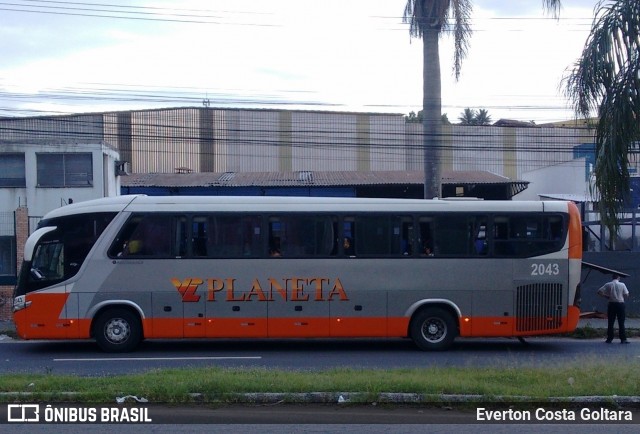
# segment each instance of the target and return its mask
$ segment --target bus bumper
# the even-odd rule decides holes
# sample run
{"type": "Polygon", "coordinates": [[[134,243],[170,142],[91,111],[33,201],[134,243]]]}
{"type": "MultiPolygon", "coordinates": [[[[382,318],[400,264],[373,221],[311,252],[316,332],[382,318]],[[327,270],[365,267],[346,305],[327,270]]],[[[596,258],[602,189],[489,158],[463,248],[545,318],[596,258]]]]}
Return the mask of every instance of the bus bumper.
{"type": "Polygon", "coordinates": [[[569,306],[567,313],[567,321],[566,332],[573,332],[577,327],[579,321],[580,315],[580,311],[579,307],[573,306],[569,306]]]}

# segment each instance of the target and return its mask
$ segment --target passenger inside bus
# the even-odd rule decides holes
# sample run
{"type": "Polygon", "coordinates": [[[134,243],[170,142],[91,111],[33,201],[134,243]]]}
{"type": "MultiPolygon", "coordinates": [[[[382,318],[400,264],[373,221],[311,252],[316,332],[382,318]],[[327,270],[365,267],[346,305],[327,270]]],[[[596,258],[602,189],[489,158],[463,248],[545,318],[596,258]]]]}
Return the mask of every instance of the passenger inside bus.
{"type": "Polygon", "coordinates": [[[345,255],[352,256],[355,254],[353,243],[353,240],[349,237],[345,237],[343,243],[343,247],[345,255]]]}
{"type": "Polygon", "coordinates": [[[278,237],[274,237],[270,240],[269,247],[269,256],[272,257],[278,257],[282,256],[280,238],[278,237]]]}

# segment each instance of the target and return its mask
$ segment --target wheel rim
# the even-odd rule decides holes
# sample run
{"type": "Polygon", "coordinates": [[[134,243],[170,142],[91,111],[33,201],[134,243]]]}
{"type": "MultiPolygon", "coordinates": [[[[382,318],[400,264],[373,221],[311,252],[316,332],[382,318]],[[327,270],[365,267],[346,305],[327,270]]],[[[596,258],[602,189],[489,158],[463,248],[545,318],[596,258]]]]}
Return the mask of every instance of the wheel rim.
{"type": "Polygon", "coordinates": [[[447,326],[445,322],[439,318],[435,317],[433,318],[429,318],[423,322],[421,330],[422,335],[424,339],[430,343],[436,343],[440,342],[446,338],[447,332],[447,326]]]}
{"type": "Polygon", "coordinates": [[[120,344],[126,341],[129,337],[131,333],[131,329],[128,322],[121,318],[114,318],[105,323],[104,334],[105,338],[112,344],[120,344]]]}

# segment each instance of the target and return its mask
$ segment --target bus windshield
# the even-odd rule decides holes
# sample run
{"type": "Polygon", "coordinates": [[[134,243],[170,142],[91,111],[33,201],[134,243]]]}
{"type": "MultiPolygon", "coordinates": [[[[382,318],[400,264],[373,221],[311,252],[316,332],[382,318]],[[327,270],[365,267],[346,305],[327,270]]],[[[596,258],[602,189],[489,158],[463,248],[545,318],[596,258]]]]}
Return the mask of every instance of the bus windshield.
{"type": "Polygon", "coordinates": [[[84,262],[89,252],[101,234],[116,214],[112,213],[95,213],[93,214],[83,214],[55,219],[41,221],[39,228],[55,228],[47,232],[35,233],[31,236],[41,236],[35,242],[32,257],[26,257],[20,274],[19,283],[16,289],[16,296],[23,295],[33,291],[47,287],[71,278],[76,274],[84,262]]]}

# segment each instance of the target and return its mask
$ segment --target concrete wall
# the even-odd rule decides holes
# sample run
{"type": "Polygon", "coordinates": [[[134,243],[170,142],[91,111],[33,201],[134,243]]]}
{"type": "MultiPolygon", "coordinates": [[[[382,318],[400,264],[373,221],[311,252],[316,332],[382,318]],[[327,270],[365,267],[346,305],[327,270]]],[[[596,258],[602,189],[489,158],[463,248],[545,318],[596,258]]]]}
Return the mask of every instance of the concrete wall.
{"type": "Polygon", "coordinates": [[[13,153],[25,153],[25,170],[26,186],[18,188],[14,187],[6,187],[0,188],[0,211],[12,211],[21,206],[28,206],[32,216],[42,216],[52,210],[69,203],[69,199],[78,202],[102,197],[119,195],[120,187],[120,181],[115,172],[115,164],[119,156],[118,152],[102,143],[61,143],[44,142],[40,143],[2,143],[2,152],[13,153]],[[91,186],[73,187],[41,187],[37,185],[37,153],[91,153],[92,157],[93,182],[91,186]]]}
{"type": "Polygon", "coordinates": [[[586,197],[590,197],[589,188],[589,181],[585,174],[586,172],[585,165],[586,163],[584,158],[580,158],[574,160],[554,165],[523,173],[519,179],[530,182],[528,188],[522,192],[514,196],[513,200],[540,200],[539,194],[565,194],[586,197]]]}

